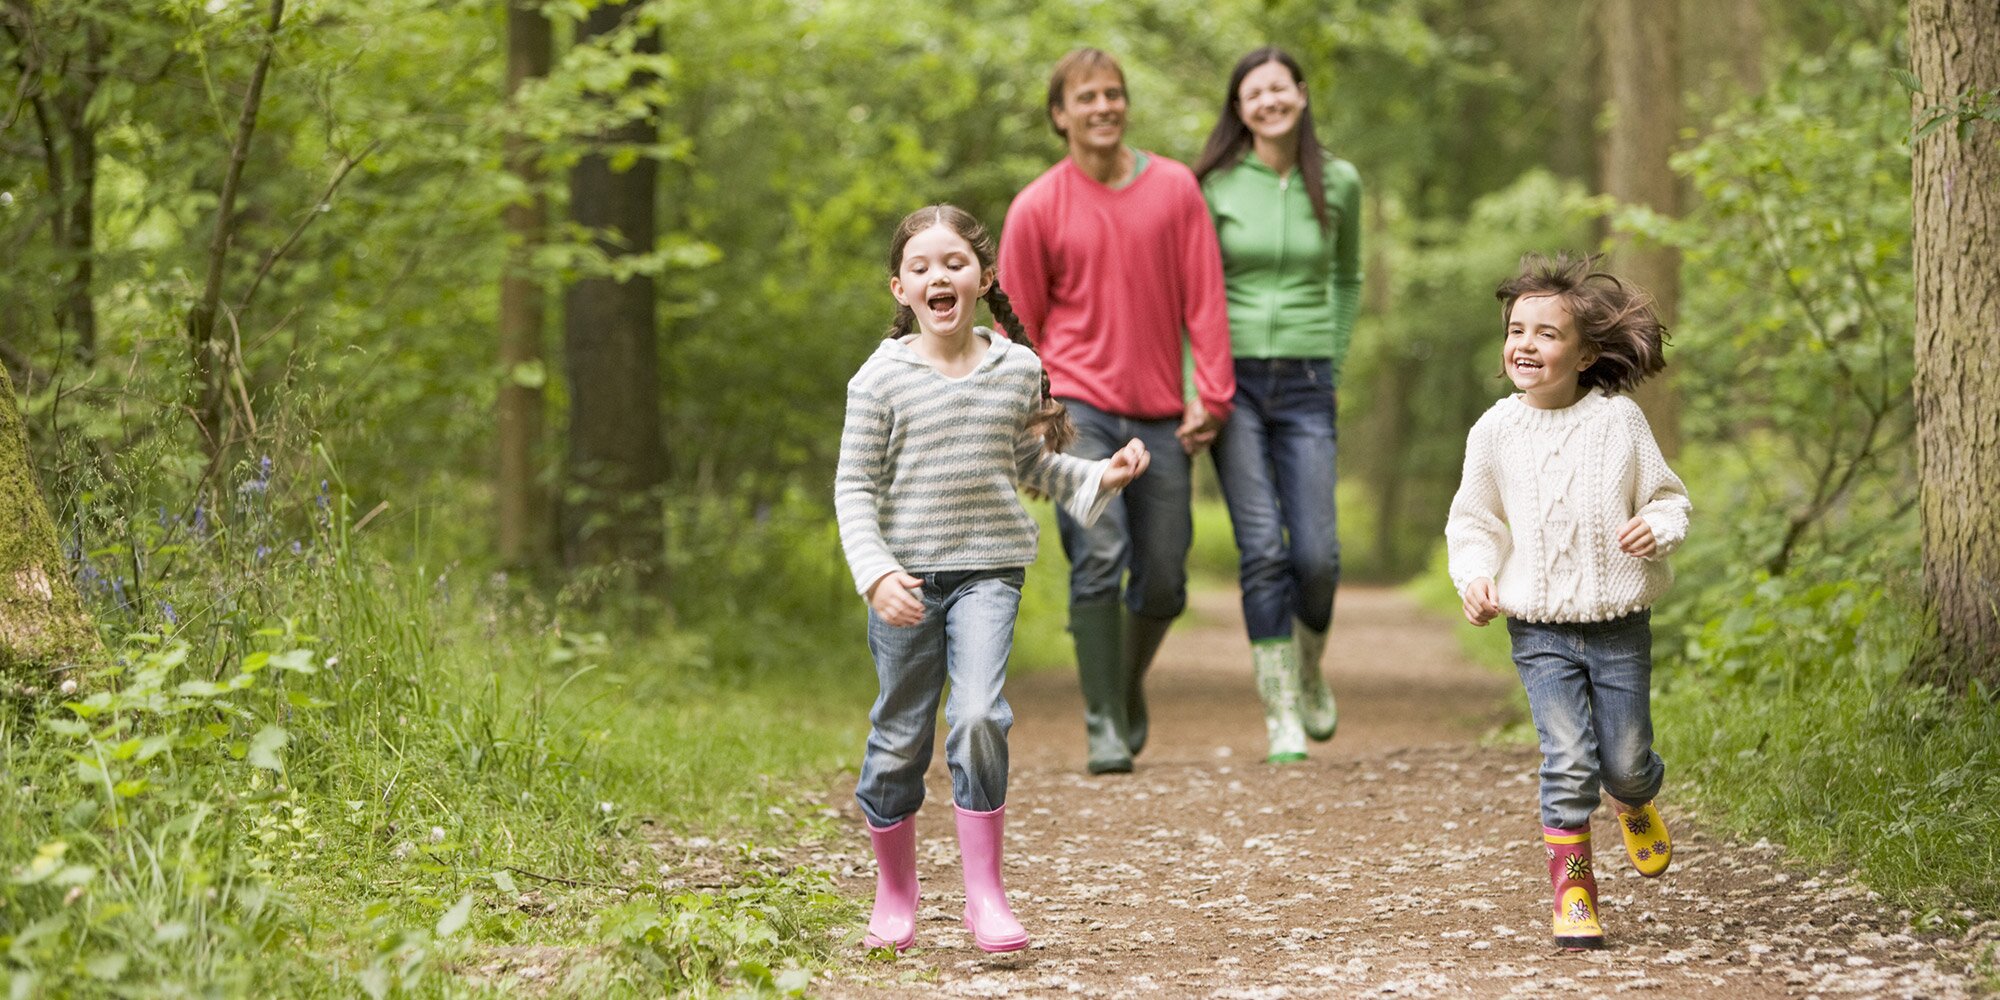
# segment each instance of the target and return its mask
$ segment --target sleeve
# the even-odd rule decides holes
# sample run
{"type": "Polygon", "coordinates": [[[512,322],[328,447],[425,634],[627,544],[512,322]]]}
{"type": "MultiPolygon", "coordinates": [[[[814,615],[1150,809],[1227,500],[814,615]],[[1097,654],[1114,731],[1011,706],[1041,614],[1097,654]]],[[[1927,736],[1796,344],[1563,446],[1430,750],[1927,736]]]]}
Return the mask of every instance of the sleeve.
{"type": "Polygon", "coordinates": [[[1349,349],[1354,324],[1362,296],[1361,207],[1361,183],[1353,168],[1342,160],[1331,165],[1339,172],[1330,207],[1338,213],[1333,262],[1329,274],[1329,298],[1333,313],[1333,360],[1336,386],[1349,349]]]}
{"type": "Polygon", "coordinates": [[[850,385],[836,469],[834,489],[835,510],[841,543],[859,594],[865,595],[881,577],[902,568],[888,548],[879,526],[880,496],[887,479],[885,465],[891,420],[886,406],[872,395],[850,385]]]}
{"type": "Polygon", "coordinates": [[[1101,479],[1110,462],[1109,458],[1095,461],[1046,451],[1043,439],[1024,425],[1017,434],[1014,445],[1015,478],[1017,483],[1048,495],[1084,527],[1093,525],[1119,491],[1102,489],[1101,479]]]}
{"type": "Polygon", "coordinates": [[[1645,520],[1653,532],[1657,548],[1650,561],[1664,560],[1685,541],[1689,525],[1692,504],[1684,484],[1668,465],[1642,410],[1628,399],[1628,427],[1632,440],[1634,464],[1633,491],[1630,502],[1637,515],[1645,520]]]}
{"type": "Polygon", "coordinates": [[[1035,343],[1040,345],[1050,306],[1050,267],[1044,251],[1047,243],[1040,218],[1033,201],[1036,188],[1032,186],[1016,197],[1004,219],[999,248],[999,282],[1014,311],[1035,343]]]}
{"type": "Polygon", "coordinates": [[[1469,434],[1461,484],[1452,501],[1445,530],[1449,574],[1457,592],[1462,594],[1473,581],[1481,577],[1495,579],[1505,556],[1512,544],[1492,450],[1490,421],[1481,420],[1469,434]]]}
{"type": "Polygon", "coordinates": [[[1189,183],[1183,199],[1181,276],[1183,283],[1183,319],[1193,360],[1196,395],[1208,412],[1218,420],[1226,420],[1231,412],[1235,391],[1234,372],[1225,287],[1218,237],[1207,204],[1198,187],[1189,183]]]}

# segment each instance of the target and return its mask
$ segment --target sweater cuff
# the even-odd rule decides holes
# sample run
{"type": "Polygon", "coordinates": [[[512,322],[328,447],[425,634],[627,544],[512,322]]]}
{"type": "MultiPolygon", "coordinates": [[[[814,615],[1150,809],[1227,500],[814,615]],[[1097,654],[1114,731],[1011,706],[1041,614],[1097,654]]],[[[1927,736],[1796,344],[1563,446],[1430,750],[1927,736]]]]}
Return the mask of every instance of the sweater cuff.
{"type": "Polygon", "coordinates": [[[1112,462],[1107,458],[1093,462],[1085,475],[1083,483],[1064,506],[1071,517],[1084,527],[1092,526],[1120,490],[1115,489],[1107,490],[1102,488],[1101,479],[1112,462]]]}
{"type": "Polygon", "coordinates": [[[1656,547],[1654,553],[1643,560],[1650,562],[1664,560],[1680,547],[1685,538],[1685,529],[1680,525],[1669,526],[1663,518],[1642,513],[1638,515],[1648,525],[1654,536],[1656,547]],[[1671,529],[1675,527],[1682,528],[1678,533],[1671,529]]]}

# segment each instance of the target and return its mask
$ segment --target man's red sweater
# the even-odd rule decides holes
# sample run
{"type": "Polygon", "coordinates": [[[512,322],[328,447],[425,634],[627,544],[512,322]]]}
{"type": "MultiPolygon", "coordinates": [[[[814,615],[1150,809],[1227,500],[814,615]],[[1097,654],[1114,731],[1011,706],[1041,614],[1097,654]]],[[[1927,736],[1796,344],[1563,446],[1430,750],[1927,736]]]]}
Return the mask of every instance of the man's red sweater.
{"type": "Polygon", "coordinates": [[[1155,155],[1131,184],[1116,190],[1096,182],[1066,157],[1021,191],[1006,213],[999,254],[999,281],[1033,339],[1057,397],[1073,398],[1116,415],[1144,419],[1179,417],[1184,413],[1181,336],[1184,327],[1191,343],[1197,394],[1208,412],[1219,420],[1229,416],[1235,389],[1223,275],[1216,233],[1192,171],[1178,162],[1155,155]]]}

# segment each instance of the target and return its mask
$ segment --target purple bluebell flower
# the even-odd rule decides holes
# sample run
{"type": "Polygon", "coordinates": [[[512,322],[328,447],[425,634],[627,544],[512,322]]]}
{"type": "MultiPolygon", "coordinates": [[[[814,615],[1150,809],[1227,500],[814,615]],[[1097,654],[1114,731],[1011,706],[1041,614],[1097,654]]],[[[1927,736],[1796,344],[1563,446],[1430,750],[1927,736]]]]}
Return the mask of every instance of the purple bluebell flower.
{"type": "Polygon", "coordinates": [[[178,625],[178,617],[172,605],[161,599],[158,603],[161,613],[169,625],[178,625]]]}

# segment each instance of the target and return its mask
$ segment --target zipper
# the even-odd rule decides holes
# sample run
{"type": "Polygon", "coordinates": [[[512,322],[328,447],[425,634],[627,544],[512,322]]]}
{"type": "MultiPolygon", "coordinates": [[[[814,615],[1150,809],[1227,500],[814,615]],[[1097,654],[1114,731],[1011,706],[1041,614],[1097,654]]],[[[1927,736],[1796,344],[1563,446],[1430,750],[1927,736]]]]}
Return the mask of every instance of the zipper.
{"type": "MultiPolygon", "coordinates": [[[[1288,214],[1286,205],[1290,174],[1286,173],[1278,176],[1277,223],[1278,240],[1277,275],[1283,277],[1286,262],[1286,251],[1288,244],[1287,224],[1288,214]]],[[[1276,282],[1271,290],[1267,306],[1266,347],[1264,354],[1269,357],[1275,350],[1275,344],[1278,304],[1281,291],[1281,282],[1276,282]]]]}

